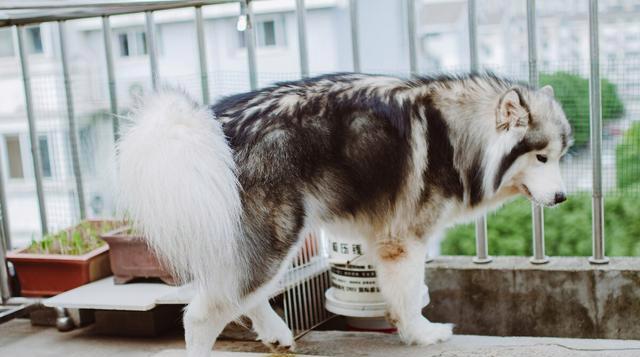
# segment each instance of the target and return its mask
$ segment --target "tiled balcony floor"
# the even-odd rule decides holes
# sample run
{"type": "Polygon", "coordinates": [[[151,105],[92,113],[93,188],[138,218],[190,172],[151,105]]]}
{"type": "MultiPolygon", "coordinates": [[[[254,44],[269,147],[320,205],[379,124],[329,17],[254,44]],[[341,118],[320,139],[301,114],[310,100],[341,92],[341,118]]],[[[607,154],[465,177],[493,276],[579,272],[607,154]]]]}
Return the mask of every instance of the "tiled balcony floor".
{"type": "MultiPolygon", "coordinates": [[[[330,331],[316,331],[308,334],[298,341],[298,355],[335,356],[414,357],[430,357],[434,356],[447,357],[575,357],[635,357],[640,356],[640,341],[567,339],[557,338],[497,337],[458,335],[448,342],[428,347],[408,346],[402,344],[396,336],[379,334],[330,331]]],[[[90,327],[62,333],[53,328],[31,326],[29,320],[19,319],[0,325],[0,356],[56,356],[73,357],[88,356],[95,357],[110,356],[135,357],[142,356],[165,357],[176,357],[185,355],[181,333],[170,333],[158,338],[121,338],[101,336],[93,334],[90,327]]],[[[258,342],[221,340],[216,343],[216,351],[211,356],[230,357],[269,356],[268,350],[258,342]]]]}

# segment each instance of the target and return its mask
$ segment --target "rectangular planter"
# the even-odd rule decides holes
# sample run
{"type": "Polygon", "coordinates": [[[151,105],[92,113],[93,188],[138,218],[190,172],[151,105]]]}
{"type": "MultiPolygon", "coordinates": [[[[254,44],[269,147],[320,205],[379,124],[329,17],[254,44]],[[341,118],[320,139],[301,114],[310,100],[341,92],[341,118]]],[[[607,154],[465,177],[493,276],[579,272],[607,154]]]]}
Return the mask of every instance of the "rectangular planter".
{"type": "MultiPolygon", "coordinates": [[[[7,260],[13,262],[21,289],[21,295],[30,297],[51,296],[61,293],[111,275],[108,245],[104,245],[83,255],[43,254],[26,253],[28,247],[8,252],[7,260]]],[[[93,224],[99,224],[103,221],[89,221],[93,224]]],[[[75,226],[68,229],[73,230],[75,226]]]]}
{"type": "Polygon", "coordinates": [[[148,246],[142,237],[130,233],[131,227],[123,227],[101,235],[101,238],[107,242],[110,248],[110,258],[111,266],[114,276],[114,282],[117,284],[123,284],[138,278],[156,278],[170,285],[177,285],[176,281],[160,263],[157,257],[148,246]]]}
{"type": "Polygon", "coordinates": [[[108,253],[109,247],[105,245],[84,255],[78,256],[71,255],[39,254],[23,253],[27,248],[12,251],[7,253],[7,260],[13,263],[20,283],[22,295],[31,297],[40,296],[52,296],[102,278],[111,275],[108,253]]]}

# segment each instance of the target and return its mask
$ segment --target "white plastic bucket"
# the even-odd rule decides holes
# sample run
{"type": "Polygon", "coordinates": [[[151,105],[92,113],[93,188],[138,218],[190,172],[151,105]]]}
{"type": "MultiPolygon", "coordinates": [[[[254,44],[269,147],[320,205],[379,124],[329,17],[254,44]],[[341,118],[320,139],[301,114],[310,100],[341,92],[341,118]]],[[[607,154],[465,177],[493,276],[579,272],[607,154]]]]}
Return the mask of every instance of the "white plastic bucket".
{"type": "Polygon", "coordinates": [[[339,239],[331,237],[329,241],[330,247],[330,270],[331,284],[334,290],[333,295],[338,301],[360,303],[364,302],[373,303],[385,303],[377,285],[375,268],[366,255],[364,244],[357,240],[351,240],[340,237],[339,239]]]}
{"type": "MultiPolygon", "coordinates": [[[[325,292],[326,308],[330,312],[347,317],[347,324],[349,329],[363,331],[393,332],[396,328],[388,323],[384,317],[388,309],[385,301],[380,292],[376,277],[375,267],[366,254],[365,246],[361,240],[342,237],[329,236],[330,266],[331,288],[325,292]]],[[[428,290],[424,285],[422,296],[423,306],[429,303],[428,290]]]]}

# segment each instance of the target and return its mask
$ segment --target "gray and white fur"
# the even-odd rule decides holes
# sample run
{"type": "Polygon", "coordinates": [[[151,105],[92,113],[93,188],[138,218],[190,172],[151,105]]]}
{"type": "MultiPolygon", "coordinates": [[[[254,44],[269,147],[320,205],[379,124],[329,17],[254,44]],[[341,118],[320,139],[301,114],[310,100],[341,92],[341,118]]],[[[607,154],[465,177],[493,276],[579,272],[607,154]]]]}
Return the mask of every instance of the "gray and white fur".
{"type": "Polygon", "coordinates": [[[389,307],[389,315],[406,343],[429,344],[450,338],[452,325],[432,323],[421,315],[421,290],[424,283],[424,262],[428,238],[457,222],[468,221],[520,194],[548,207],[566,200],[558,163],[571,144],[571,128],[549,86],[539,90],[492,75],[447,76],[412,79],[344,73],[278,84],[264,89],[225,98],[205,109],[177,91],[165,91],[151,96],[133,116],[134,125],[119,143],[119,202],[122,209],[175,274],[184,281],[193,281],[199,292],[186,309],[184,319],[188,355],[206,356],[224,325],[242,315],[249,316],[260,339],[268,345],[294,348],[292,334],[267,301],[307,232],[319,228],[361,237],[376,264],[378,282],[389,307]]]}

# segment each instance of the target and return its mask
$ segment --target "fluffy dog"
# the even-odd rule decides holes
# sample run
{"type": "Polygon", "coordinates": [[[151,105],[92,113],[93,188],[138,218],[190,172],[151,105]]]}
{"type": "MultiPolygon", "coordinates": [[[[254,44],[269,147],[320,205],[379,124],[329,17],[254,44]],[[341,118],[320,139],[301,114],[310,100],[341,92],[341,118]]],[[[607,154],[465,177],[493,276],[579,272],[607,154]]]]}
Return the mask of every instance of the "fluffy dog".
{"type": "Polygon", "coordinates": [[[550,87],[536,89],[492,75],[448,76],[412,79],[345,73],[277,84],[268,88],[224,98],[211,107],[201,107],[181,93],[166,91],[151,96],[133,115],[134,124],[119,143],[120,206],[178,278],[194,282],[198,292],[183,316],[189,356],[206,356],[224,325],[244,314],[250,318],[260,339],[267,344],[294,347],[292,333],[269,305],[268,298],[308,231],[321,227],[357,235],[365,240],[376,266],[379,285],[402,339],[408,343],[429,344],[450,338],[452,325],[430,322],[421,315],[421,291],[424,281],[424,263],[428,238],[455,223],[471,219],[522,193],[537,204],[551,206],[566,200],[558,162],[571,144],[571,128],[550,87]]]}

